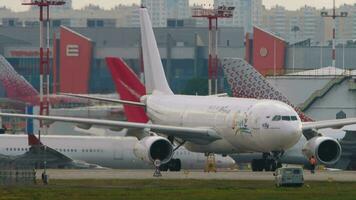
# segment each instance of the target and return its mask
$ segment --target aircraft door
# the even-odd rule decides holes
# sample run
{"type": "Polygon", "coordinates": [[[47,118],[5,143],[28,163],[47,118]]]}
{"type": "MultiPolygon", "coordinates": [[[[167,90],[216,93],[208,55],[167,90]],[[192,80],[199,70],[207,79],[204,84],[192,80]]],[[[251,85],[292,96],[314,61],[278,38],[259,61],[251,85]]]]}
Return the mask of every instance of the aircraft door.
{"type": "Polygon", "coordinates": [[[113,151],[114,149],[113,154],[113,160],[123,160],[123,151],[118,148],[117,144],[113,144],[113,151]]]}

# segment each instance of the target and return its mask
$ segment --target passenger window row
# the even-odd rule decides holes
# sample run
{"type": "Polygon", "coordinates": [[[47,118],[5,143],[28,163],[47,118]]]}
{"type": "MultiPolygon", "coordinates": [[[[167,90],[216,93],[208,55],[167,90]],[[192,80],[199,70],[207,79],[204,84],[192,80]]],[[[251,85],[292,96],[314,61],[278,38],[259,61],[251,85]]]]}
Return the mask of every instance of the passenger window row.
{"type": "Polygon", "coordinates": [[[84,153],[85,152],[92,152],[90,153],[95,152],[104,152],[104,150],[100,149],[84,149],[78,150],[80,149],[76,150],[78,149],[63,149],[59,148],[59,149],[56,148],[57,151],[62,152],[80,152],[80,151],[84,153]]]}
{"type": "Polygon", "coordinates": [[[6,148],[6,151],[27,151],[30,149],[26,148],[6,148]]]}
{"type": "Polygon", "coordinates": [[[282,120],[283,121],[297,121],[297,116],[285,116],[277,115],[273,117],[272,120],[273,121],[278,121],[282,120]]]}
{"type": "Polygon", "coordinates": [[[179,155],[190,155],[190,152],[188,151],[178,151],[174,154],[179,155]]]}
{"type": "MultiPolygon", "coordinates": [[[[74,149],[67,149],[57,148],[54,150],[61,152],[80,152],[80,150],[74,149]]],[[[29,148],[5,148],[6,151],[29,151],[29,148]]],[[[104,150],[100,149],[81,149],[81,152],[104,152],[104,150]]]]}

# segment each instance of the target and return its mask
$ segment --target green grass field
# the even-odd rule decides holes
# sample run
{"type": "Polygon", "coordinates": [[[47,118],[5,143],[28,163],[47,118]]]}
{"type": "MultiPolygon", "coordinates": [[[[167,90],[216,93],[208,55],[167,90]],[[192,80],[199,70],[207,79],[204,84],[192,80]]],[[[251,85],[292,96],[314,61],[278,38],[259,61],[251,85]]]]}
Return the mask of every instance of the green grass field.
{"type": "Polygon", "coordinates": [[[54,200],[98,200],[123,199],[127,200],[134,199],[164,200],[201,199],[221,200],[234,199],[252,200],[256,199],[273,200],[286,199],[290,200],[297,199],[314,199],[327,200],[331,199],[356,200],[356,182],[352,183],[324,182],[307,182],[302,188],[276,188],[273,182],[267,181],[240,181],[218,180],[167,180],[153,179],[151,180],[51,180],[50,185],[46,186],[41,185],[33,186],[24,186],[0,187],[0,199],[9,199],[13,200],[20,199],[39,200],[43,199],[54,200]]]}

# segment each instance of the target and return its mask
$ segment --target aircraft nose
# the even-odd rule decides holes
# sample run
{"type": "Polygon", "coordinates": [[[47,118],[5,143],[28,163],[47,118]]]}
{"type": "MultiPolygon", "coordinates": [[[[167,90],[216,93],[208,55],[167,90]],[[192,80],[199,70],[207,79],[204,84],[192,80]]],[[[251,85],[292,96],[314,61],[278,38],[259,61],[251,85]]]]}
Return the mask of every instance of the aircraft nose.
{"type": "Polygon", "coordinates": [[[260,138],[260,144],[261,144],[268,148],[264,149],[267,151],[275,151],[286,150],[290,148],[296,144],[299,140],[302,134],[301,128],[301,124],[300,126],[295,123],[288,123],[290,124],[284,123],[286,124],[280,124],[279,128],[265,128],[262,135],[264,136],[260,138]]]}
{"type": "Polygon", "coordinates": [[[219,168],[232,168],[234,167],[236,163],[234,159],[233,159],[229,156],[225,156],[227,157],[221,157],[220,162],[218,161],[217,163],[219,168]]]}
{"type": "Polygon", "coordinates": [[[300,125],[298,124],[287,124],[289,125],[285,126],[284,127],[281,131],[280,136],[281,134],[281,146],[285,149],[289,148],[296,144],[299,140],[302,134],[302,130],[300,125]]]}
{"type": "Polygon", "coordinates": [[[235,160],[230,157],[231,156],[226,156],[226,160],[227,164],[231,167],[235,165],[236,164],[235,160]]]}

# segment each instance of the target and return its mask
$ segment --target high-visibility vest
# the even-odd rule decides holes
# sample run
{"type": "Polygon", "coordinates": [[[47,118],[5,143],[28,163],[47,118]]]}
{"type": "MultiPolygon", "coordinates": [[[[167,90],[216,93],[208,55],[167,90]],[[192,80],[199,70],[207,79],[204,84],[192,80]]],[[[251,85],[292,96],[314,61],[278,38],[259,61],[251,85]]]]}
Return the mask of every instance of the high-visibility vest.
{"type": "Polygon", "coordinates": [[[314,158],[310,158],[310,164],[315,165],[316,163],[316,159],[314,158]]]}

